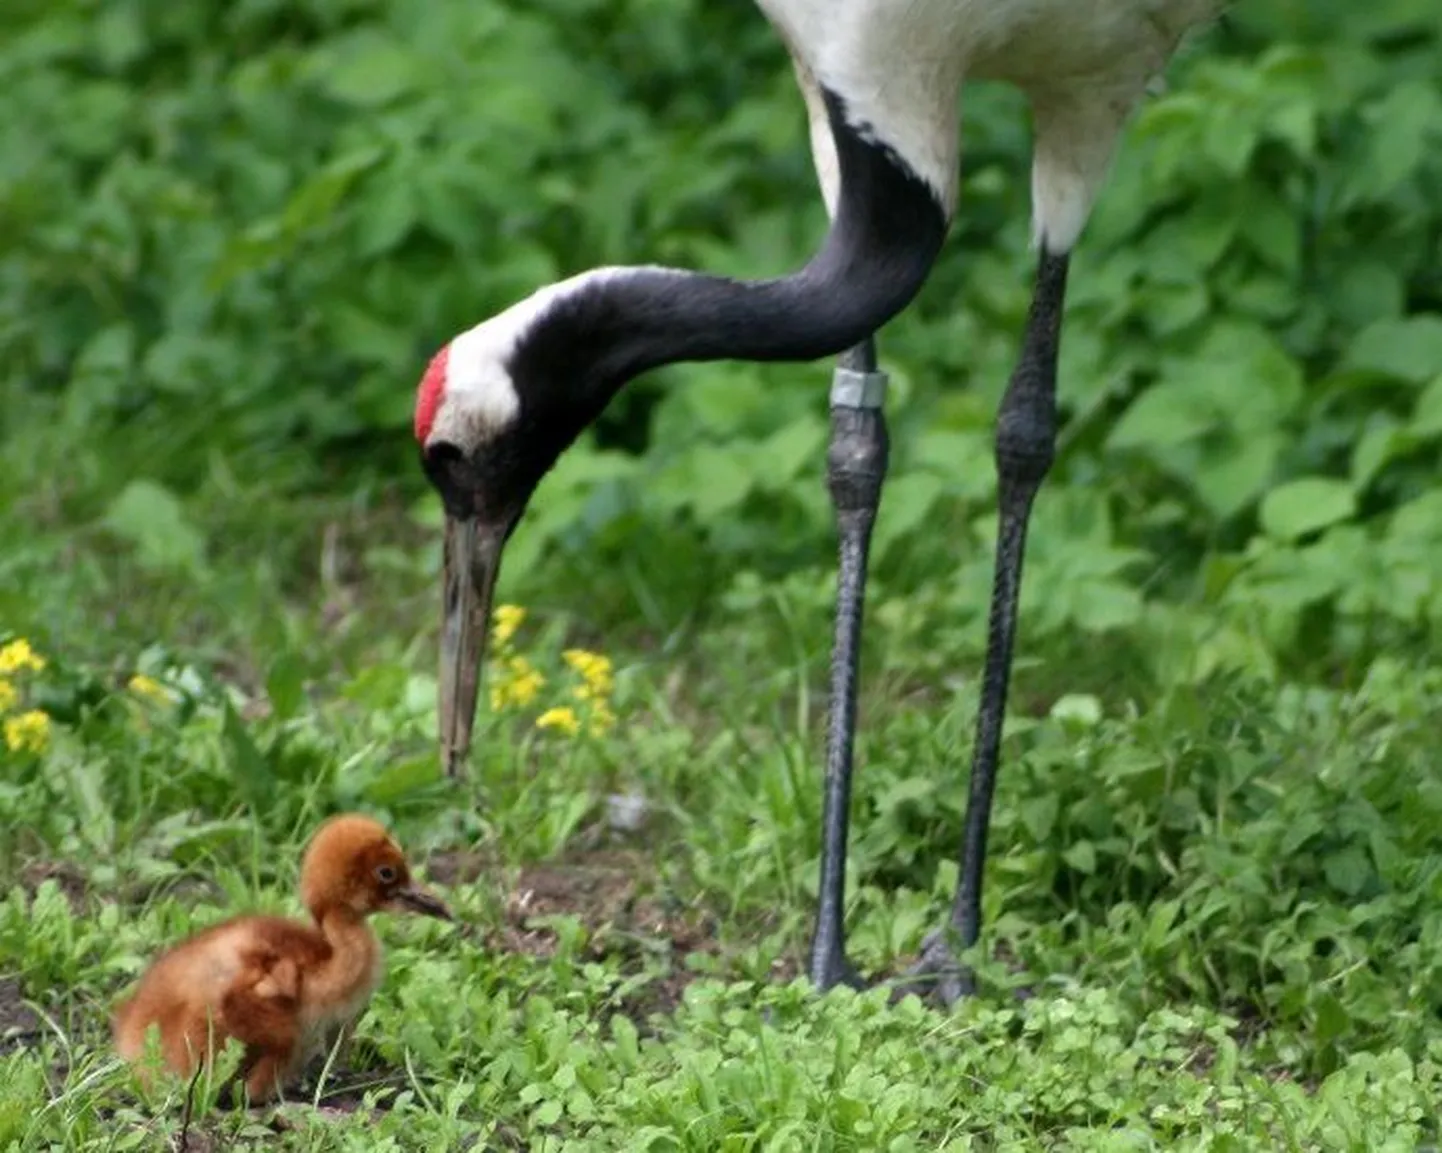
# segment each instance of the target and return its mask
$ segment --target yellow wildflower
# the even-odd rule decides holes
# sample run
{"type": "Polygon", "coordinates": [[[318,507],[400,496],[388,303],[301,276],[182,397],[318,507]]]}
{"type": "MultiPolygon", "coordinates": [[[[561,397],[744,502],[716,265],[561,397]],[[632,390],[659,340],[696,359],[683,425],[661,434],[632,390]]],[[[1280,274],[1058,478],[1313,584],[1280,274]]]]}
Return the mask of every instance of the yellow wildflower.
{"type": "Polygon", "coordinates": [[[8,675],[29,670],[38,672],[44,669],[46,664],[45,659],[35,653],[28,641],[22,637],[0,647],[0,675],[8,675]]]}
{"type": "Polygon", "coordinates": [[[142,697],[161,703],[169,703],[172,698],[168,689],[158,681],[151,677],[143,674],[135,674],[129,681],[127,686],[130,692],[142,697]]]}
{"type": "Polygon", "coordinates": [[[509,604],[497,606],[492,615],[494,643],[499,649],[508,645],[525,619],[526,611],[523,607],[509,604]]]}
{"type": "Polygon", "coordinates": [[[582,677],[584,684],[574,689],[574,695],[580,700],[597,700],[606,696],[612,691],[614,684],[611,660],[604,655],[580,649],[569,649],[562,654],[565,662],[582,677]]]}
{"type": "Polygon", "coordinates": [[[510,657],[503,664],[505,671],[494,677],[489,690],[491,706],[494,711],[500,711],[512,706],[524,708],[533,702],[545,683],[544,676],[532,666],[525,657],[510,657]]]}
{"type": "Polygon", "coordinates": [[[8,712],[18,702],[18,692],[11,681],[0,678],[0,713],[8,712]]]}
{"type": "Polygon", "coordinates": [[[10,750],[19,752],[26,751],[37,753],[43,752],[49,742],[50,717],[41,710],[33,710],[5,719],[4,730],[5,743],[10,750]]]}
{"type": "Polygon", "coordinates": [[[535,723],[537,728],[544,730],[554,729],[568,736],[574,736],[579,732],[580,723],[573,709],[567,706],[549,708],[539,716],[535,723]]]}

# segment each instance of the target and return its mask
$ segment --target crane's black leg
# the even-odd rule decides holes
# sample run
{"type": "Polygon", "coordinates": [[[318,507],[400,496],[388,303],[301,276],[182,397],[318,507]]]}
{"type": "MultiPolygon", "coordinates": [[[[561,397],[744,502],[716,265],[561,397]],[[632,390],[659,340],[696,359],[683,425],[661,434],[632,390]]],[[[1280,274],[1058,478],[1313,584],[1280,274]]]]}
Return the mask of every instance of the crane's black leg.
{"type": "Polygon", "coordinates": [[[956,950],[970,949],[980,937],[980,905],[987,840],[1010,675],[1026,536],[1032,502],[1053,461],[1057,428],[1055,386],[1068,257],[1042,251],[1020,358],[999,409],[996,433],[999,522],[987,650],[979,706],[958,887],[947,925],[927,937],[910,982],[897,993],[932,991],[948,1007],[973,990],[973,975],[957,961],[956,950]]]}
{"type": "Polygon", "coordinates": [[[875,343],[870,339],[841,356],[831,392],[832,431],[828,456],[828,484],[838,521],[839,555],[835,633],[831,660],[827,755],[823,817],[823,841],[818,908],[809,966],[810,980],[822,991],[842,982],[860,988],[863,983],[845,955],[844,900],[859,659],[868,552],[888,461],[889,442],[882,408],[886,387],[886,375],[877,371],[875,343]]]}

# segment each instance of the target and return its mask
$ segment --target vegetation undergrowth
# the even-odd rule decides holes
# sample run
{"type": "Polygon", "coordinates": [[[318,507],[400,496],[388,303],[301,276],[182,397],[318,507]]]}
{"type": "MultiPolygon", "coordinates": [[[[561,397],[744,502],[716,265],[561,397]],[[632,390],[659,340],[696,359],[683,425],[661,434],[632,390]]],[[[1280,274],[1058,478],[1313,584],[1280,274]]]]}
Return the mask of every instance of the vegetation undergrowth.
{"type": "MultiPolygon", "coordinates": [[[[349,1066],[318,1071],[282,1109],[226,1114],[200,1084],[193,1133],[245,1149],[1410,1149],[1436,1147],[1442,1096],[1442,666],[1432,650],[1442,597],[1442,10],[1422,0],[1250,0],[1196,40],[1136,121],[1076,262],[1064,349],[1064,439],[1031,531],[1019,658],[991,842],[978,996],[948,1015],[874,991],[813,997],[800,977],[815,890],[834,539],[824,485],[825,375],[821,366],[686,365],[636,383],[545,483],[509,551],[471,777],[444,780],[435,749],[436,515],[408,439],[410,385],[439,341],[549,279],[594,264],[660,260],[751,276],[797,264],[823,229],[793,80],[777,40],[748,5],[612,0],[145,4],[18,0],[0,9],[0,1149],[152,1148],[179,1130],[183,1085],[140,1092],[108,1048],[107,1008],[156,949],[243,907],[292,911],[300,846],[325,814],[352,807],[382,816],[462,915],[464,928],[382,919],[391,960],[349,1066]]],[[[946,912],[955,876],[995,532],[990,430],[1027,302],[1026,116],[1014,92],[968,89],[962,213],[945,258],[916,306],[883,334],[894,448],[871,569],[848,901],[853,958],[884,983],[946,912]]]]}

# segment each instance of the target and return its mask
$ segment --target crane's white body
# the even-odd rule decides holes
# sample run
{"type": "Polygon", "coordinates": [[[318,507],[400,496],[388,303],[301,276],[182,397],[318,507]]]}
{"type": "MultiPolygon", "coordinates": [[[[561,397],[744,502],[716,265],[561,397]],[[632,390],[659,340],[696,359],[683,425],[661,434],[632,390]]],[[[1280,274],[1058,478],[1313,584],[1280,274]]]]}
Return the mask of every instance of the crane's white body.
{"type": "Polygon", "coordinates": [[[1079,237],[1100,188],[1122,125],[1188,29],[1215,16],[1223,0],[756,0],[790,49],[809,108],[813,155],[829,209],[836,200],[834,147],[818,84],[845,98],[849,122],[894,150],[933,189],[949,216],[954,209],[959,168],[958,96],[967,78],[1008,81],[1030,98],[1035,120],[1033,187],[1035,234],[1053,252],[1069,251],[1079,237]]]}
{"type": "MultiPolygon", "coordinates": [[[[1087,221],[1124,123],[1188,29],[1215,16],[1225,0],[756,0],[792,55],[809,116],[812,152],[827,209],[834,217],[839,195],[835,130],[824,103],[823,89],[842,101],[848,127],[860,137],[889,151],[930,190],[947,221],[954,213],[959,173],[959,100],[962,84],[969,78],[1000,80],[1016,85],[1029,97],[1034,118],[1033,217],[1035,240],[1055,254],[1070,252],[1087,221]]],[[[507,365],[522,342],[535,335],[558,304],[637,274],[638,268],[600,268],[548,286],[454,339],[438,385],[445,396],[419,436],[424,441],[471,442],[514,423],[521,397],[507,365]]]]}

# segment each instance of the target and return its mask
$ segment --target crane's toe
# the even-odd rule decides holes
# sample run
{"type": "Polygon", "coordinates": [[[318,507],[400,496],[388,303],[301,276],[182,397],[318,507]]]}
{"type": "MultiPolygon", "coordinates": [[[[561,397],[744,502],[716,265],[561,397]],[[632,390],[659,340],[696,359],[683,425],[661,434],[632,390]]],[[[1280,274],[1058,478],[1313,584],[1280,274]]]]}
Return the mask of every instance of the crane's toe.
{"type": "Polygon", "coordinates": [[[958,960],[948,941],[946,930],[935,930],[924,939],[919,958],[906,972],[893,991],[891,1003],[896,1003],[908,995],[914,994],[924,999],[929,998],[948,1010],[975,991],[974,974],[958,960]]]}

